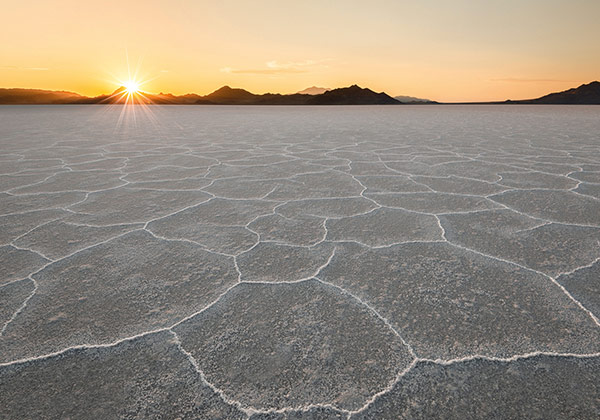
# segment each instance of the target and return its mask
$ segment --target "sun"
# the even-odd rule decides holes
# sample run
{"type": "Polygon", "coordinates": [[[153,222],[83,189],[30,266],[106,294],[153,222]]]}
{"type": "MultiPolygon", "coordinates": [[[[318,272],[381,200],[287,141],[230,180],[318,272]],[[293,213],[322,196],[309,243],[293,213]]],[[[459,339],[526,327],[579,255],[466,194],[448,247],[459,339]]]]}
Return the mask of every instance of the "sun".
{"type": "Polygon", "coordinates": [[[125,81],[124,86],[128,94],[130,95],[138,93],[140,90],[140,84],[134,80],[130,80],[126,82],[125,81]]]}
{"type": "Polygon", "coordinates": [[[128,53],[126,54],[127,72],[125,77],[119,77],[111,74],[112,79],[110,81],[119,87],[107,98],[107,102],[129,105],[130,104],[139,104],[143,105],[152,103],[153,95],[145,91],[146,84],[157,78],[152,78],[148,79],[139,77],[139,68],[141,64],[141,60],[138,60],[138,64],[134,71],[131,70],[128,53]]]}

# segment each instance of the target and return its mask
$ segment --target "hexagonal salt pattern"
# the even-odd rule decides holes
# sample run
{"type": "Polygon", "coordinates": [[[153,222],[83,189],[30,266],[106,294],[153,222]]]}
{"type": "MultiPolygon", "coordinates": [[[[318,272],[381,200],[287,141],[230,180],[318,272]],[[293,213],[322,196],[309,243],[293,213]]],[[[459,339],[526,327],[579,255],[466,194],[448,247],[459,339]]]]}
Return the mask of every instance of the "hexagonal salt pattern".
{"type": "Polygon", "coordinates": [[[589,419],[597,417],[600,406],[598,396],[600,389],[596,376],[600,373],[600,357],[562,357],[537,355],[529,358],[501,361],[478,359],[461,361],[450,364],[438,364],[431,362],[418,362],[387,394],[383,395],[361,413],[351,416],[352,420],[433,419],[493,418],[498,419],[589,419]]]}
{"type": "Polygon", "coordinates": [[[476,355],[502,357],[539,351],[591,353],[600,352],[600,330],[594,320],[547,277],[514,265],[459,248],[447,243],[414,243],[374,249],[354,244],[337,246],[335,256],[318,277],[351,293],[378,311],[413,348],[417,355],[432,359],[452,359],[476,355]]]}
{"type": "Polygon", "coordinates": [[[192,363],[180,350],[172,334],[164,332],[121,342],[109,347],[84,347],[68,350],[58,355],[6,367],[0,369],[0,404],[4,418],[62,418],[95,419],[123,418],[134,419],[160,418],[245,419],[245,414],[233,405],[225,403],[215,391],[199,377],[192,363]]]}
{"type": "Polygon", "coordinates": [[[31,276],[36,281],[36,293],[0,337],[1,360],[21,359],[49,352],[54,352],[75,345],[108,343],[151,330],[164,328],[202,309],[239,280],[233,264],[233,258],[208,252],[186,242],[170,242],[159,239],[144,231],[135,231],[88,248],[57,261],[31,276]],[[28,336],[25,342],[19,340],[23,336],[28,336]]]}
{"type": "Polygon", "coordinates": [[[360,408],[370,396],[378,392],[412,361],[413,357],[409,349],[388,325],[353,298],[337,289],[314,280],[292,284],[242,284],[234,288],[216,304],[206,311],[178,325],[174,330],[180,338],[182,347],[190,353],[208,380],[230,397],[245,405],[263,409],[281,409],[287,406],[300,407],[315,403],[332,405],[346,409],[360,408]]]}
{"type": "Polygon", "coordinates": [[[173,418],[280,420],[286,419],[595,418],[599,413],[600,308],[598,281],[600,274],[600,110],[596,107],[491,106],[305,107],[150,107],[152,122],[130,108],[74,107],[1,107],[0,121],[0,418],[173,418]]]}

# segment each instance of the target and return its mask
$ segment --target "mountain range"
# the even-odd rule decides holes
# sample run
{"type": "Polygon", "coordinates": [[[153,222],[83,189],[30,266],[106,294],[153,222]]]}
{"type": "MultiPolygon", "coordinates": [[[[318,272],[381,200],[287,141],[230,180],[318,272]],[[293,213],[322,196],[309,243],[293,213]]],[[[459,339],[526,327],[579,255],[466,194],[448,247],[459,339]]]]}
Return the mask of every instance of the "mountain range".
{"type": "MultiPolygon", "coordinates": [[[[110,94],[93,97],[87,97],[73,92],[15,88],[0,88],[0,104],[121,104],[127,101],[144,104],[218,105],[384,105],[413,104],[436,104],[437,102],[406,96],[398,96],[394,98],[384,92],[375,92],[370,89],[354,85],[347,87],[334,89],[320,88],[314,86],[293,94],[280,94],[276,93],[256,94],[242,89],[225,86],[207,95],[187,94],[178,96],[168,93],[152,94],[148,93],[127,95],[125,87],[121,87],[110,94]]],[[[600,82],[596,81],[568,90],[550,94],[534,99],[498,102],[487,102],[487,104],[600,104],[600,82]]]]}
{"type": "Polygon", "coordinates": [[[117,104],[131,102],[144,104],[229,105],[351,105],[400,104],[400,102],[383,92],[377,93],[369,89],[353,85],[348,87],[329,90],[325,90],[321,93],[316,93],[314,87],[308,89],[313,93],[280,94],[276,93],[254,94],[243,89],[225,86],[207,95],[188,94],[179,96],[161,93],[157,94],[144,93],[128,96],[125,87],[120,87],[111,94],[92,97],[86,97],[72,92],[56,91],[49,91],[34,89],[0,89],[0,104],[117,104]]]}

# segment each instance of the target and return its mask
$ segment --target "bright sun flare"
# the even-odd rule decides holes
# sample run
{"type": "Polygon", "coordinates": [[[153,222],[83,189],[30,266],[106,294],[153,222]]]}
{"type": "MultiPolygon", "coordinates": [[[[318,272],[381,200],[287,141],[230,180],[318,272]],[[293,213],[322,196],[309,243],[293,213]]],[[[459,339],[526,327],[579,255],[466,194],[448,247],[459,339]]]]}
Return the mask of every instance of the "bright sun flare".
{"type": "Polygon", "coordinates": [[[124,84],[124,86],[128,94],[134,94],[138,92],[140,88],[139,84],[135,81],[131,80],[124,84]]]}

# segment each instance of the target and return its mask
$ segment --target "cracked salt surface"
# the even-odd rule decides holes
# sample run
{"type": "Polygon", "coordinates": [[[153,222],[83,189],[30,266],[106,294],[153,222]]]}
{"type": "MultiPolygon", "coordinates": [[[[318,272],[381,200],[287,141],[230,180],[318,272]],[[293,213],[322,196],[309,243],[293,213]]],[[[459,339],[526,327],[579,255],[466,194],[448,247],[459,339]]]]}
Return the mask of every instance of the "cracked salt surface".
{"type": "Polygon", "coordinates": [[[600,416],[600,301],[600,189],[600,108],[584,107],[152,107],[152,122],[130,108],[116,130],[121,109],[82,106],[58,107],[3,107],[0,111],[0,397],[1,418],[200,418],[213,419],[592,418],[600,416]]]}

